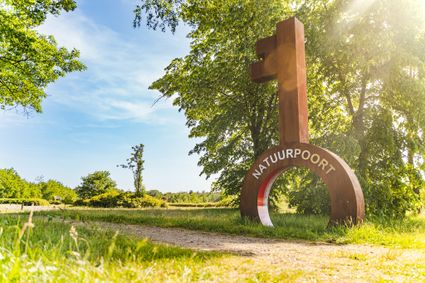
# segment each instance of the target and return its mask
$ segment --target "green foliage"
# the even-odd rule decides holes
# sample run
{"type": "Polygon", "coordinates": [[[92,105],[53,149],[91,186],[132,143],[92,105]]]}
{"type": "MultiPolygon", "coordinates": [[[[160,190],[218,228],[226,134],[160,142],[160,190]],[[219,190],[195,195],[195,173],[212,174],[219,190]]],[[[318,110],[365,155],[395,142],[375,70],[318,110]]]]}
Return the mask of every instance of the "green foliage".
{"type": "Polygon", "coordinates": [[[40,187],[36,184],[31,183],[20,177],[18,173],[14,169],[0,169],[0,198],[41,198],[42,196],[40,189],[40,187]]]}
{"type": "Polygon", "coordinates": [[[157,198],[162,198],[163,194],[158,190],[150,190],[146,192],[147,195],[157,198]]]}
{"type": "Polygon", "coordinates": [[[96,195],[87,200],[86,204],[89,206],[98,207],[116,207],[118,206],[118,202],[120,198],[120,193],[116,191],[110,191],[105,193],[97,195],[96,195]]]}
{"type": "MultiPolygon", "coordinates": [[[[380,216],[403,217],[407,211],[416,212],[419,204],[418,192],[424,188],[422,165],[424,161],[423,132],[425,124],[425,99],[425,44],[425,17],[420,12],[419,1],[402,2],[381,0],[371,3],[363,13],[355,15],[356,11],[349,11],[348,1],[337,1],[327,10],[323,10],[312,32],[316,35],[317,40],[310,45],[311,61],[319,66],[325,76],[322,84],[327,85],[327,91],[336,95],[341,99],[341,105],[350,119],[347,129],[344,134],[357,142],[359,150],[356,160],[351,162],[362,184],[366,198],[367,212],[380,216]],[[347,10],[353,17],[344,17],[343,12],[347,10]],[[330,32],[323,32],[325,27],[330,27],[330,32]]],[[[349,156],[351,152],[341,152],[344,157],[349,156]]]]}
{"type": "Polygon", "coordinates": [[[146,21],[146,24],[151,28],[155,30],[159,28],[164,32],[168,26],[174,34],[178,24],[179,18],[179,10],[180,6],[185,1],[181,0],[169,0],[165,1],[159,0],[147,0],[142,2],[140,5],[137,5],[134,11],[135,15],[135,18],[133,23],[134,27],[140,27],[143,13],[148,14],[146,21]]]}
{"type": "Polygon", "coordinates": [[[289,208],[296,208],[297,213],[306,214],[320,214],[329,215],[330,211],[330,198],[325,184],[316,176],[308,170],[304,168],[294,168],[284,172],[276,181],[274,185],[277,189],[272,188],[272,193],[270,198],[272,206],[277,207],[277,203],[283,199],[288,202],[289,208]]]}
{"type": "Polygon", "coordinates": [[[45,88],[51,83],[70,72],[84,70],[85,66],[77,60],[79,56],[79,51],[75,49],[70,51],[62,47],[58,47],[53,36],[40,35],[35,29],[43,23],[49,14],[58,15],[63,11],[72,11],[77,7],[74,0],[36,0],[32,1],[20,0],[0,0],[0,108],[5,109],[12,107],[22,106],[25,110],[30,109],[41,112],[41,101],[46,97],[45,88]]]}
{"type": "Polygon", "coordinates": [[[0,204],[21,204],[25,206],[29,206],[33,205],[36,206],[48,206],[49,204],[49,202],[47,200],[38,198],[0,198],[0,204]]]}
{"type": "Polygon", "coordinates": [[[216,207],[221,207],[217,204],[219,203],[172,203],[168,205],[171,207],[186,207],[190,208],[199,207],[205,208],[216,207]]]}
{"type": "Polygon", "coordinates": [[[116,191],[110,191],[108,192],[94,196],[89,199],[83,200],[79,200],[73,204],[78,205],[85,205],[95,207],[117,207],[132,208],[155,207],[167,207],[167,203],[164,201],[148,195],[141,197],[135,194],[128,192],[120,193],[116,191]]]}
{"type": "MultiPolygon", "coordinates": [[[[0,169],[0,198],[10,198],[12,199],[10,203],[22,203],[20,202],[13,202],[17,199],[23,199],[23,200],[36,198],[37,199],[43,199],[43,204],[39,205],[48,205],[48,202],[55,203],[60,203],[71,204],[77,199],[77,193],[73,190],[65,186],[61,183],[55,180],[48,180],[47,182],[41,181],[37,183],[31,183],[20,177],[18,173],[13,169],[0,169]]],[[[34,205],[38,205],[38,200],[34,205]]]]}
{"type": "Polygon", "coordinates": [[[77,193],[72,189],[65,186],[61,183],[55,180],[48,180],[47,182],[43,182],[39,183],[40,188],[42,195],[42,197],[50,202],[58,201],[67,204],[72,204],[77,198],[77,193]]]}
{"type": "Polygon", "coordinates": [[[190,203],[194,204],[199,203],[211,203],[220,201],[223,197],[223,195],[219,193],[202,192],[198,192],[190,191],[188,192],[166,193],[161,197],[164,199],[168,202],[171,203],[190,203]]]}
{"type": "Polygon", "coordinates": [[[127,196],[123,198],[122,203],[118,202],[118,205],[129,208],[134,208],[155,207],[162,207],[164,208],[168,206],[166,202],[156,198],[146,195],[142,197],[140,197],[136,195],[127,195],[127,196]]]}
{"type": "MultiPolygon", "coordinates": [[[[359,8],[347,0],[317,1],[259,1],[255,0],[203,1],[198,0],[176,1],[142,0],[135,14],[136,25],[146,19],[147,27],[174,30],[180,21],[192,28],[188,35],[191,42],[189,55],[171,61],[163,77],[152,83],[151,88],[158,90],[167,98],[173,97],[175,105],[185,113],[191,137],[201,139],[190,153],[200,154],[199,165],[203,167],[202,173],[208,177],[219,174],[213,188],[231,195],[239,195],[244,176],[256,157],[269,147],[278,143],[275,83],[257,84],[251,82],[248,73],[249,65],[256,60],[255,41],[274,33],[276,22],[295,15],[305,24],[308,83],[309,125],[311,142],[330,149],[344,158],[355,171],[365,190],[367,212],[371,214],[401,217],[408,211],[416,211],[419,204],[419,192],[424,189],[425,127],[425,18],[420,7],[420,0],[405,1],[383,0],[371,1],[359,8]]],[[[323,199],[324,191],[308,187],[310,182],[293,179],[292,189],[298,182],[302,187],[293,192],[280,188],[295,205],[302,205],[302,211],[326,212],[327,208],[322,205],[316,206],[316,198],[323,199]]]]}
{"type": "Polygon", "coordinates": [[[48,202],[60,202],[68,204],[72,203],[76,200],[77,196],[75,191],[54,180],[49,180],[46,182],[31,183],[20,177],[18,173],[13,169],[0,169],[0,198],[15,198],[22,199],[37,198],[41,199],[42,198],[48,202]]]}
{"type": "Polygon", "coordinates": [[[135,190],[136,195],[143,196],[144,196],[145,192],[145,188],[143,184],[142,174],[143,168],[144,170],[143,163],[144,165],[143,154],[144,147],[143,143],[132,147],[133,152],[131,154],[130,158],[127,159],[127,164],[118,165],[118,167],[129,169],[132,171],[135,190]]]}
{"type": "Polygon", "coordinates": [[[79,197],[83,199],[87,199],[104,193],[113,191],[117,191],[116,182],[110,178],[110,173],[107,171],[96,171],[86,176],[81,178],[82,180],[81,184],[75,189],[79,197]]]}

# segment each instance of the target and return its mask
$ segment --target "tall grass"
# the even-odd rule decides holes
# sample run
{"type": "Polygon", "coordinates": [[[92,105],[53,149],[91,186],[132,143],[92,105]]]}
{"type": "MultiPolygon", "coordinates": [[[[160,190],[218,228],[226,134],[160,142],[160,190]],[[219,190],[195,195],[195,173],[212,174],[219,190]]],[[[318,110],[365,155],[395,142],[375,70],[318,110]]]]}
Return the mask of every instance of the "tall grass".
{"type": "Polygon", "coordinates": [[[0,282],[144,282],[155,282],[171,280],[177,282],[190,281],[205,277],[211,276],[208,272],[202,271],[204,267],[221,258],[223,254],[207,252],[196,252],[182,248],[153,244],[147,240],[140,240],[111,232],[71,226],[60,222],[51,221],[47,218],[43,219],[32,219],[32,215],[27,219],[17,216],[3,215],[0,221],[0,282]]]}
{"type": "MultiPolygon", "coordinates": [[[[405,257],[402,250],[390,249],[384,255],[369,253],[363,254],[349,249],[345,252],[333,253],[323,255],[329,262],[313,261],[304,267],[261,259],[220,253],[200,252],[170,246],[154,244],[146,240],[119,234],[114,231],[98,230],[87,225],[72,226],[69,222],[60,220],[71,218],[81,220],[112,220],[123,223],[145,223],[173,226],[180,225],[198,229],[219,230],[236,234],[245,234],[250,233],[258,236],[279,237],[286,234],[279,232],[283,227],[275,229],[240,220],[235,210],[205,210],[204,209],[170,211],[162,210],[116,211],[94,210],[55,212],[45,212],[43,217],[24,214],[0,216],[0,282],[162,282],[293,282],[337,280],[343,274],[347,278],[361,278],[365,281],[384,281],[390,278],[397,278],[401,281],[423,282],[425,277],[424,251],[405,252],[415,257],[405,257]],[[350,264],[352,275],[339,271],[339,267],[345,268],[346,264],[350,264]],[[330,262],[335,263],[335,259],[343,264],[329,267],[330,262]]],[[[377,241],[377,231],[386,231],[379,241],[392,239],[396,233],[410,236],[417,232],[423,236],[424,218],[412,218],[406,222],[381,223],[377,220],[359,227],[333,230],[326,228],[327,218],[301,217],[290,215],[276,215],[280,225],[290,226],[295,235],[302,235],[301,230],[308,226],[318,226],[311,229],[307,237],[321,237],[325,239],[348,239],[362,241],[366,233],[377,241]],[[384,240],[386,232],[389,238],[384,240]]],[[[394,240],[399,245],[401,240],[394,240]]]]}

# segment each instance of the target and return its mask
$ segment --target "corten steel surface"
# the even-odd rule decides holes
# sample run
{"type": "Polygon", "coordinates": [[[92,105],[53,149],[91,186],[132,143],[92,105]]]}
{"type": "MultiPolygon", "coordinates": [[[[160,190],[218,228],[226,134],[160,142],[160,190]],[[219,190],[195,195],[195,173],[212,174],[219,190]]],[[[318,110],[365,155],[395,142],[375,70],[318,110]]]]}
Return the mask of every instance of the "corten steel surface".
{"type": "Polygon", "coordinates": [[[281,144],[293,142],[301,142],[308,143],[308,125],[306,79],[305,53],[304,48],[304,31],[302,23],[295,18],[293,18],[277,24],[277,30],[276,35],[258,41],[256,45],[256,53],[262,60],[251,65],[251,75],[253,80],[257,82],[264,82],[273,79],[278,79],[279,113],[279,118],[280,140],[281,144]]]}
{"type": "Polygon", "coordinates": [[[268,195],[275,179],[284,171],[292,167],[306,167],[319,176],[328,188],[331,204],[330,224],[345,223],[357,224],[364,219],[364,197],[358,179],[348,165],[339,157],[328,150],[309,144],[308,135],[308,120],[304,39],[304,30],[303,25],[296,17],[277,23],[277,30],[275,35],[259,40],[256,45],[256,53],[262,60],[251,65],[251,79],[260,83],[273,79],[278,79],[279,115],[280,145],[264,152],[256,161],[245,177],[241,195],[240,211],[242,216],[260,220],[263,225],[273,226],[269,216],[268,207],[268,195]]]}

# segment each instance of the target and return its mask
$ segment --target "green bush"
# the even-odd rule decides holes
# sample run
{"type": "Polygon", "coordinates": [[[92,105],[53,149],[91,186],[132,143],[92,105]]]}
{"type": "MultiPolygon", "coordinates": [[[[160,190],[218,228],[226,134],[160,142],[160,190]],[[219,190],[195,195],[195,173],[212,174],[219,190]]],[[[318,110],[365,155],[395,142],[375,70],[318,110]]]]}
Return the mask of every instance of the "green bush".
{"type": "Polygon", "coordinates": [[[168,207],[167,203],[164,201],[148,195],[141,197],[136,196],[134,193],[127,192],[121,193],[115,191],[111,191],[93,197],[87,200],[77,200],[73,205],[79,205],[95,207],[119,207],[132,208],[155,207],[168,207]]]}
{"type": "Polygon", "coordinates": [[[214,207],[236,207],[235,204],[235,198],[233,197],[225,197],[227,198],[223,198],[221,201],[215,202],[195,203],[170,203],[169,206],[176,207],[201,207],[205,208],[214,207]]]}
{"type": "Polygon", "coordinates": [[[37,198],[0,198],[0,204],[22,204],[26,206],[32,206],[30,205],[41,206],[48,206],[49,204],[50,203],[46,200],[37,198]]]}
{"type": "Polygon", "coordinates": [[[192,204],[196,203],[200,204],[209,203],[215,203],[221,201],[224,196],[220,193],[212,192],[193,192],[195,191],[183,192],[171,193],[171,192],[163,194],[155,190],[146,192],[150,195],[156,197],[161,197],[169,203],[188,203],[192,204]]]}
{"type": "Polygon", "coordinates": [[[43,199],[47,200],[51,203],[60,204],[62,203],[69,204],[73,203],[77,198],[77,193],[72,189],[65,186],[58,181],[54,180],[49,180],[46,182],[40,182],[38,185],[41,191],[43,199]]]}
{"type": "Polygon", "coordinates": [[[88,205],[94,207],[116,207],[119,201],[120,197],[120,193],[119,193],[115,191],[111,191],[95,196],[94,196],[88,200],[88,205]]]}
{"type": "Polygon", "coordinates": [[[173,207],[205,207],[203,208],[212,207],[218,207],[218,203],[170,203],[169,205],[173,207]]]}
{"type": "Polygon", "coordinates": [[[143,197],[138,197],[132,194],[130,196],[127,192],[121,195],[125,195],[122,200],[121,206],[131,208],[155,207],[167,207],[167,206],[166,202],[148,195],[146,195],[143,197]]]}
{"type": "Polygon", "coordinates": [[[297,213],[304,214],[327,215],[330,213],[330,201],[329,194],[325,185],[318,176],[315,175],[306,168],[291,168],[279,176],[275,182],[271,191],[270,198],[270,207],[274,209],[278,208],[281,201],[285,199],[288,204],[289,208],[296,208],[297,213]]]}
{"type": "Polygon", "coordinates": [[[76,206],[88,206],[89,204],[89,199],[76,199],[78,200],[74,201],[73,205],[76,206]]]}
{"type": "Polygon", "coordinates": [[[237,208],[239,206],[238,199],[236,196],[225,196],[227,197],[223,197],[218,203],[217,201],[217,207],[222,207],[237,208]]]}

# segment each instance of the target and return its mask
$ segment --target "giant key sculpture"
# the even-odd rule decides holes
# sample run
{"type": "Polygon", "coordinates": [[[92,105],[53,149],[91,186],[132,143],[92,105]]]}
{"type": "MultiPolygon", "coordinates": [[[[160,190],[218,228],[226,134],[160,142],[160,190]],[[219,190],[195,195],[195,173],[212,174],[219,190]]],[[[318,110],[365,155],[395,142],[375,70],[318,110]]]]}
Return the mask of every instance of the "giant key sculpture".
{"type": "Polygon", "coordinates": [[[277,177],[284,171],[292,167],[306,167],[318,175],[327,186],[331,202],[330,224],[355,224],[363,221],[365,212],[363,194],[357,178],[352,170],[343,159],[326,149],[309,144],[305,57],[304,42],[304,28],[302,23],[294,17],[277,24],[277,30],[275,35],[256,41],[256,51],[261,60],[251,65],[251,77],[253,81],[261,83],[274,79],[278,81],[280,145],[267,150],[259,156],[245,177],[241,195],[240,211],[242,216],[258,220],[264,225],[273,227],[268,210],[268,197],[272,186],[277,177]]]}

